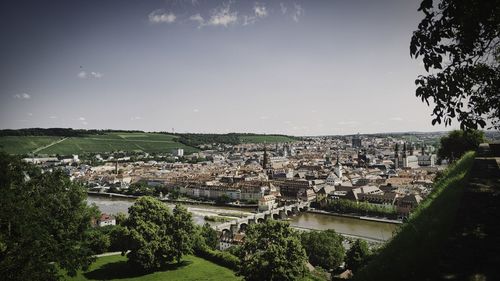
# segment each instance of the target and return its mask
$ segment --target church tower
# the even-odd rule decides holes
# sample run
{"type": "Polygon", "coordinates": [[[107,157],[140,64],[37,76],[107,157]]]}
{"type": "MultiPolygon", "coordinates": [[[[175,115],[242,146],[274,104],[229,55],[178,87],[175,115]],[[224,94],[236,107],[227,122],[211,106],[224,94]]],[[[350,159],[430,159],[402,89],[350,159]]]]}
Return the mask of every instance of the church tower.
{"type": "Polygon", "coordinates": [[[337,178],[342,179],[342,165],[340,164],[339,157],[339,153],[337,153],[337,159],[336,163],[334,167],[334,173],[339,177],[337,178]]]}
{"type": "Polygon", "coordinates": [[[267,148],[265,144],[264,145],[264,152],[263,156],[262,167],[263,169],[267,169],[268,167],[268,161],[267,148]]]}
{"type": "Polygon", "coordinates": [[[394,163],[395,165],[395,169],[398,169],[399,167],[399,143],[396,143],[395,146],[395,154],[394,159],[395,159],[394,163]]]}

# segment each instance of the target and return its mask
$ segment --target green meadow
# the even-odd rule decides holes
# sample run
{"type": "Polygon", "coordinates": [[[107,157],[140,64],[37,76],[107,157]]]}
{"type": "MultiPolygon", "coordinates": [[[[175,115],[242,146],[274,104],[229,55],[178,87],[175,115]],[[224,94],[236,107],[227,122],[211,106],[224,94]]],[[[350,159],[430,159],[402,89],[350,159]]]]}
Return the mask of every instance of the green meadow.
{"type": "Polygon", "coordinates": [[[75,277],[64,276],[66,280],[74,281],[95,280],[112,280],[131,281],[135,280],[148,281],[171,280],[173,281],[204,280],[208,281],[229,280],[243,280],[237,277],[233,271],[224,267],[215,264],[209,261],[193,256],[185,256],[180,264],[173,263],[165,269],[150,273],[144,273],[130,266],[127,262],[127,258],[119,254],[117,255],[107,256],[98,258],[90,267],[86,272],[78,272],[75,277]]]}

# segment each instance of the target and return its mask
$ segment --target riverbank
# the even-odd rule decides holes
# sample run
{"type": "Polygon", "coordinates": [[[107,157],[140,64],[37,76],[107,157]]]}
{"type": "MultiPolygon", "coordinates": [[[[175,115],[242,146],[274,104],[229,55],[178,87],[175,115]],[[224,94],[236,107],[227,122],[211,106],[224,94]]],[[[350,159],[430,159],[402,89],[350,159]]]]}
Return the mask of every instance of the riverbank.
{"type": "Polygon", "coordinates": [[[400,220],[396,220],[385,218],[371,217],[365,216],[361,216],[354,214],[347,214],[337,213],[320,210],[315,209],[311,209],[306,212],[312,213],[325,215],[343,217],[352,218],[356,219],[372,221],[385,223],[396,224],[401,224],[404,223],[400,220]]]}
{"type": "MultiPolygon", "coordinates": [[[[212,201],[204,201],[184,199],[178,199],[158,198],[161,202],[178,203],[193,205],[201,205],[220,206],[225,207],[246,208],[244,209],[252,208],[256,208],[259,206],[256,204],[240,204],[228,203],[223,205],[219,205],[212,201]]],[[[91,195],[96,196],[111,198],[115,197],[116,198],[125,198],[134,200],[140,197],[140,196],[131,195],[127,195],[118,193],[98,192],[94,191],[87,191],[87,194],[91,195]]]]}

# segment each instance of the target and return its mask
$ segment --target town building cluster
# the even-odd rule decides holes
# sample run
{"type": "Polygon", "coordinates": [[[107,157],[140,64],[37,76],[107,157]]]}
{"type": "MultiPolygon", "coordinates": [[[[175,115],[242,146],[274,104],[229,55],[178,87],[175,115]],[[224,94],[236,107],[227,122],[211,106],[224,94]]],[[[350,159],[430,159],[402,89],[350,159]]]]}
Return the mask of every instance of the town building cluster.
{"type": "Polygon", "coordinates": [[[235,204],[243,204],[259,206],[259,210],[268,210],[284,204],[302,201],[307,201],[319,208],[337,200],[349,200],[357,203],[365,202],[374,206],[390,207],[396,210],[400,218],[408,215],[429,193],[437,173],[442,167],[437,165],[433,145],[423,145],[422,140],[416,139],[411,142],[401,137],[385,136],[361,136],[357,135],[338,137],[312,137],[289,143],[265,144],[204,144],[204,150],[185,156],[181,148],[171,152],[170,156],[184,161],[168,161],[154,160],[146,154],[133,161],[127,156],[116,158],[112,156],[104,158],[100,155],[94,155],[99,161],[99,165],[82,164],[77,156],[67,159],[49,158],[28,158],[24,160],[38,164],[50,169],[56,166],[62,166],[73,179],[84,183],[92,190],[104,192],[123,192],[138,183],[153,188],[161,187],[160,197],[166,198],[174,194],[196,200],[221,200],[235,204]],[[196,158],[202,161],[188,161],[196,158]]]}

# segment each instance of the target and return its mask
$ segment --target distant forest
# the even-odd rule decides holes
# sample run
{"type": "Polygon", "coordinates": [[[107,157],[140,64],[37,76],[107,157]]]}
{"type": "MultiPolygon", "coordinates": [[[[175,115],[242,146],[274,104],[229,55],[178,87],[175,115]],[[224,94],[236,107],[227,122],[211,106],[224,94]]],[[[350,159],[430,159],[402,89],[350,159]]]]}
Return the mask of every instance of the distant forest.
{"type": "MultiPolygon", "coordinates": [[[[212,134],[207,134],[185,133],[184,134],[164,132],[152,132],[161,134],[172,135],[178,137],[177,141],[188,146],[196,147],[205,144],[217,143],[234,145],[247,142],[249,142],[244,140],[252,139],[254,137],[258,138],[259,142],[276,142],[280,140],[293,141],[299,138],[278,134],[266,135],[262,134],[242,133],[212,134]]],[[[70,137],[82,137],[90,135],[101,135],[109,133],[147,133],[140,130],[117,130],[107,129],[103,130],[91,129],[53,128],[26,128],[24,129],[6,129],[0,130],[0,137],[7,136],[47,136],[70,137]]]]}
{"type": "Polygon", "coordinates": [[[49,136],[72,137],[81,137],[87,135],[101,135],[106,133],[117,132],[144,133],[143,131],[137,130],[126,130],[128,131],[120,130],[109,130],[111,129],[104,130],[100,130],[92,129],[88,130],[84,129],[60,128],[26,128],[24,129],[6,129],[0,130],[0,136],[49,136]]]}
{"type": "Polygon", "coordinates": [[[184,144],[190,146],[196,147],[205,144],[218,143],[235,145],[240,143],[239,134],[233,133],[227,134],[180,134],[179,142],[184,144]]]}

